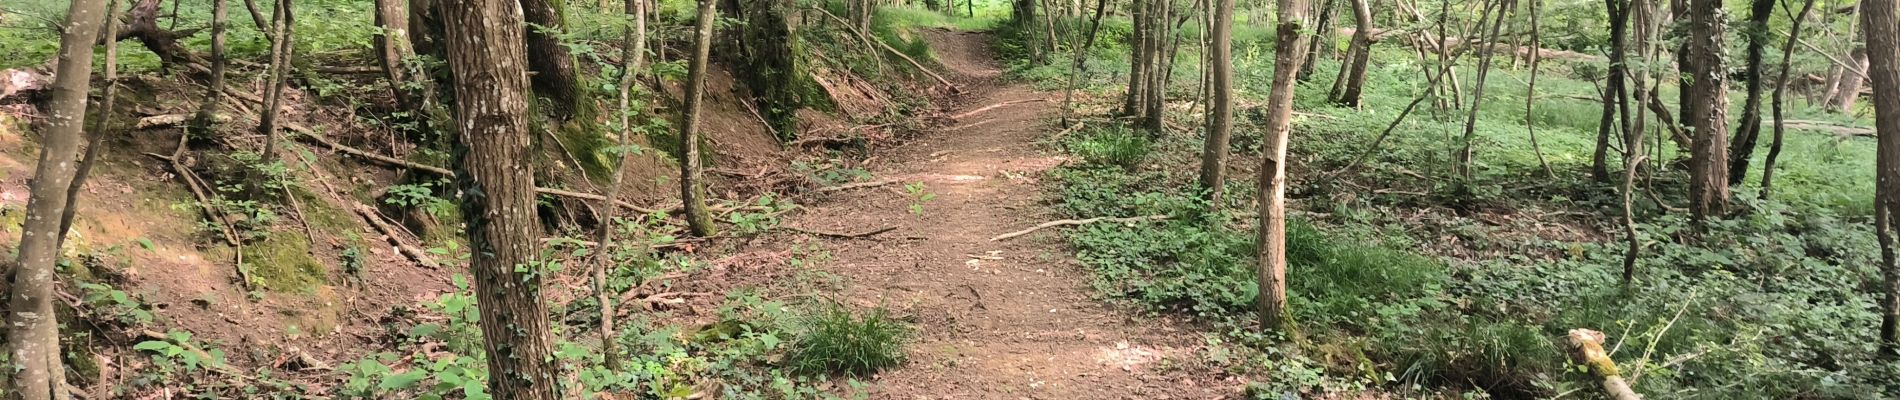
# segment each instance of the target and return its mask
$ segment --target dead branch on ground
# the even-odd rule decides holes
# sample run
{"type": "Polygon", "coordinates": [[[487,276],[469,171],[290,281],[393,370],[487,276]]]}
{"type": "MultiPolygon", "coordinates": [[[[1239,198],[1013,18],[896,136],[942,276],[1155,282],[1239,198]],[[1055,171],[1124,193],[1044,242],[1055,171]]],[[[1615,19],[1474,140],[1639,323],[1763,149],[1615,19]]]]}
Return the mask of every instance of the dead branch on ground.
{"type": "Polygon", "coordinates": [[[1065,226],[1077,226],[1105,222],[1129,224],[1151,221],[1161,221],[1171,218],[1166,215],[1156,215],[1151,216],[1124,218],[1094,218],[1078,220],[1060,220],[1048,222],[1030,228],[993,237],[990,241],[1002,241],[1030,234],[1043,229],[1065,226]]]}

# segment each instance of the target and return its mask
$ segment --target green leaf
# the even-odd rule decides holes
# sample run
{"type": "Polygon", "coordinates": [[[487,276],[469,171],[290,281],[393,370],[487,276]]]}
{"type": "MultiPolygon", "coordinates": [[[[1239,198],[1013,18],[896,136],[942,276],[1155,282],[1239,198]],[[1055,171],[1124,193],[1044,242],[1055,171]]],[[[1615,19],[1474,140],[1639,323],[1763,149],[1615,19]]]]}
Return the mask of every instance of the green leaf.
{"type": "Polygon", "coordinates": [[[388,390],[397,390],[406,389],[412,387],[418,382],[427,377],[427,371],[416,369],[401,374],[391,375],[384,378],[378,386],[379,389],[388,390]]]}

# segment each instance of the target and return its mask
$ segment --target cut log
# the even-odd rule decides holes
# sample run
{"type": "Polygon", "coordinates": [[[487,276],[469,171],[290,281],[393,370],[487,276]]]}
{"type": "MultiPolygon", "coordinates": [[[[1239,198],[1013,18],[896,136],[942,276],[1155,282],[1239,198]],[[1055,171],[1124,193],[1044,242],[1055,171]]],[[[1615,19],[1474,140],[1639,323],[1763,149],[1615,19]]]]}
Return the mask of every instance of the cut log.
{"type": "Polygon", "coordinates": [[[1606,339],[1603,333],[1586,329],[1574,329],[1569,332],[1567,339],[1574,361],[1585,366],[1590,374],[1599,380],[1606,395],[1614,400],[1641,400],[1642,398],[1631,389],[1627,381],[1623,379],[1618,368],[1602,346],[1606,339]]]}

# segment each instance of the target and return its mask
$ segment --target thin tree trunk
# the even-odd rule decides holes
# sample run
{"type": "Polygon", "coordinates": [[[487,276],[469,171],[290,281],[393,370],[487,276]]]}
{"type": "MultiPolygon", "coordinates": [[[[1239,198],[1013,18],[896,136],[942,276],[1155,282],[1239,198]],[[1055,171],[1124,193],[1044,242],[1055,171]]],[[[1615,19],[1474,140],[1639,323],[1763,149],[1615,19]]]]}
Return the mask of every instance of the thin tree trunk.
{"type": "Polygon", "coordinates": [[[440,10],[444,18],[448,64],[453,72],[455,93],[460,146],[458,179],[471,249],[470,268],[474,276],[489,371],[489,391],[496,399],[551,400],[563,398],[558,378],[562,373],[554,358],[547,308],[540,297],[545,271],[535,261],[540,253],[540,224],[536,212],[529,118],[530,92],[520,7],[512,0],[458,0],[444,3],[440,10]]]}
{"type": "Polygon", "coordinates": [[[1684,39],[1690,52],[1684,67],[1691,79],[1690,90],[1681,95],[1689,100],[1682,116],[1683,122],[1692,127],[1695,135],[1692,147],[1690,167],[1690,185],[1691,211],[1695,219],[1699,221],[1726,213],[1729,194],[1727,182],[1728,153],[1727,132],[1727,69],[1724,54],[1725,26],[1721,19],[1721,0],[1691,0],[1690,35],[1684,39]]]}
{"type": "MultiPolygon", "coordinates": [[[[118,78],[117,59],[117,41],[110,38],[116,38],[121,24],[117,23],[122,6],[118,0],[108,0],[105,29],[103,72],[103,81],[102,100],[90,133],[82,161],[79,163],[72,182],[66,193],[67,205],[61,214],[57,248],[63,247],[63,240],[70,231],[76,217],[80,195],[92,169],[97,163],[103,152],[106,134],[110,131],[112,115],[116,107],[118,78]]],[[[0,295],[7,292],[0,290],[0,295]]]]}
{"type": "MultiPolygon", "coordinates": [[[[1849,70],[1842,74],[1837,94],[1828,102],[1828,110],[1844,114],[1852,114],[1865,80],[1862,75],[1849,70]]],[[[1864,47],[1856,47],[1850,54],[1849,60],[1856,65],[1859,70],[1864,71],[1870,67],[1868,53],[1868,49],[1864,47]]]]}
{"type": "Polygon", "coordinates": [[[1305,0],[1276,0],[1278,14],[1274,73],[1267,105],[1263,112],[1266,118],[1263,125],[1268,143],[1258,178],[1259,211],[1257,268],[1259,317],[1262,329],[1295,335],[1294,324],[1286,307],[1286,183],[1286,165],[1293,98],[1297,83],[1298,67],[1305,57],[1305,25],[1308,21],[1305,0]]]}
{"type": "Polygon", "coordinates": [[[16,270],[10,287],[9,314],[7,318],[12,395],[25,400],[65,400],[71,397],[67,389],[59,337],[59,324],[52,299],[56,290],[56,265],[59,255],[61,216],[69,205],[66,197],[76,174],[76,158],[84,124],[91,81],[94,49],[106,12],[106,0],[75,0],[70,3],[62,31],[58,64],[51,96],[47,103],[47,124],[41,136],[41,147],[19,245],[16,270]]]}
{"type": "Polygon", "coordinates": [[[1764,162],[1760,198],[1767,201],[1771,196],[1776,165],[1784,143],[1785,126],[1784,97],[1791,70],[1792,56],[1793,50],[1800,37],[1802,25],[1814,5],[1814,0],[1805,0],[1802,9],[1792,21],[1788,39],[1784,45],[1781,65],[1775,88],[1772,95],[1772,109],[1774,121],[1774,134],[1770,148],[1764,162]]]}
{"type": "Polygon", "coordinates": [[[216,113],[222,100],[226,67],[228,63],[225,42],[228,9],[227,4],[228,0],[213,0],[211,48],[210,75],[208,81],[206,98],[190,126],[195,133],[205,134],[215,122],[216,113]]]}
{"type": "MultiPolygon", "coordinates": [[[[1211,100],[1208,110],[1211,115],[1206,131],[1199,183],[1211,208],[1218,209],[1222,204],[1223,187],[1225,182],[1225,171],[1233,122],[1233,74],[1231,62],[1215,62],[1208,66],[1212,75],[1211,100]]],[[[1235,0],[1214,0],[1216,5],[1211,10],[1213,19],[1212,42],[1210,57],[1215,60],[1229,60],[1232,56],[1232,29],[1235,0]]]]}
{"type": "Polygon", "coordinates": [[[597,251],[593,256],[596,265],[593,274],[593,289],[600,311],[600,330],[605,366],[610,371],[620,372],[620,364],[615,320],[617,311],[607,284],[613,265],[612,253],[613,235],[620,208],[612,202],[620,196],[630,154],[626,148],[631,142],[632,89],[645,63],[647,22],[645,16],[645,0],[625,0],[625,16],[633,22],[623,36],[623,64],[618,85],[618,120],[620,132],[616,149],[612,152],[618,161],[605,195],[606,200],[599,207],[603,210],[596,233],[597,251]]]}
{"type": "Polygon", "coordinates": [[[1900,356],[1900,266],[1896,262],[1894,235],[1896,212],[1900,212],[1900,94],[1900,52],[1900,17],[1896,16],[1896,0],[1869,0],[1862,3],[1861,10],[1866,45],[1870,52],[1868,74],[1874,88],[1875,125],[1880,134],[1878,140],[1876,203],[1877,234],[1882,250],[1882,325],[1878,336],[1880,352],[1887,360],[1900,356]]]}
{"type": "Polygon", "coordinates": [[[1539,63],[1541,55],[1541,39],[1539,21],[1540,4],[1543,0],[1529,0],[1530,51],[1528,51],[1527,61],[1529,69],[1529,75],[1526,92],[1525,125],[1533,152],[1547,177],[1553,180],[1557,177],[1542,151],[1537,137],[1534,116],[1534,106],[1536,94],[1536,86],[1539,70],[1539,63]]]}
{"type": "Polygon", "coordinates": [[[1347,107],[1358,107],[1365,82],[1372,42],[1373,18],[1369,0],[1350,0],[1355,16],[1356,28],[1350,48],[1353,53],[1345,87],[1336,101],[1339,105],[1347,107]]]}
{"type": "MultiPolygon", "coordinates": [[[[1592,178],[1597,182],[1609,182],[1609,155],[1611,138],[1619,125],[1617,121],[1618,109],[1627,90],[1625,79],[1627,74],[1627,29],[1630,13],[1628,0],[1604,0],[1610,29],[1610,62],[1602,95],[1602,111],[1592,161],[1592,178]]],[[[1626,158],[1635,156],[1626,151],[1626,158]]]]}
{"type": "Polygon", "coordinates": [[[1333,46],[1331,22],[1336,0],[1325,0],[1319,4],[1318,15],[1314,33],[1315,40],[1310,41],[1306,48],[1308,56],[1301,64],[1298,79],[1302,81],[1310,80],[1316,64],[1321,58],[1322,45],[1328,47],[1333,46]]]}
{"type": "Polygon", "coordinates": [[[1474,176],[1473,165],[1475,154],[1475,126],[1482,103],[1488,75],[1495,52],[1495,46],[1489,45],[1496,42],[1505,19],[1505,10],[1502,4],[1498,4],[1485,47],[1480,50],[1481,55],[1470,107],[1464,130],[1461,148],[1454,166],[1458,175],[1468,180],[1474,176]]]}
{"type": "Polygon", "coordinates": [[[1074,93],[1080,76],[1086,73],[1086,58],[1094,43],[1108,4],[1108,0],[1098,0],[1095,13],[1090,24],[1089,29],[1082,45],[1076,49],[1072,66],[1065,86],[1061,122],[1064,128],[1070,127],[1073,114],[1073,107],[1074,93]]]}
{"type": "Polygon", "coordinates": [[[678,159],[681,169],[681,195],[686,218],[693,234],[700,237],[708,237],[718,234],[710,211],[705,202],[706,195],[702,174],[698,134],[700,121],[699,116],[702,107],[716,15],[716,0],[701,0],[695,30],[695,53],[691,61],[681,127],[678,159]]]}
{"type": "MultiPolygon", "coordinates": [[[[294,58],[294,11],[293,0],[277,0],[272,19],[274,33],[270,35],[272,46],[270,73],[270,80],[267,85],[258,133],[264,136],[264,148],[260,158],[262,163],[269,164],[276,160],[276,151],[280,128],[278,121],[283,95],[294,58]]],[[[260,175],[253,177],[249,183],[253,194],[257,194],[264,177],[260,175]]]]}
{"type": "Polygon", "coordinates": [[[1145,88],[1147,65],[1145,61],[1145,52],[1148,41],[1147,18],[1147,2],[1158,1],[1162,0],[1133,0],[1131,7],[1133,29],[1129,37],[1130,57],[1130,74],[1123,106],[1120,113],[1125,116],[1135,116],[1143,110],[1140,103],[1146,94],[1142,92],[1145,88]]]}

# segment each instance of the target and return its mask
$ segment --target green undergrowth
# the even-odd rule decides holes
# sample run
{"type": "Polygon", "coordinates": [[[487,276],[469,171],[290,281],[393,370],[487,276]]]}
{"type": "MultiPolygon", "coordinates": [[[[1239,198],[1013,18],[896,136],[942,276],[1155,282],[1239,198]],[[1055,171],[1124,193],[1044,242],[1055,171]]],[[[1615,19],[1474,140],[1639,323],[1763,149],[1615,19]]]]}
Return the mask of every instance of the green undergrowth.
{"type": "MultiPolygon", "coordinates": [[[[1374,390],[1433,398],[1462,397],[1535,398],[1596,392],[1595,383],[1568,363],[1561,340],[1571,328],[1605,331],[1615,357],[1639,392],[1654,398],[1880,398],[1900,395],[1900,368],[1872,356],[1877,315],[1877,248],[1866,220],[1873,162],[1872,140],[1807,129],[1789,129],[1772,201],[1754,200],[1767,138],[1756,153],[1749,182],[1735,188],[1739,215],[1698,226],[1663,206],[1681,206],[1685,179],[1674,163],[1687,157],[1667,140],[1649,146],[1664,167],[1654,172],[1656,195],[1635,200],[1643,250],[1633,286],[1621,285],[1625,244],[1615,234],[1539,236],[1472,218],[1472,213],[1579,216],[1578,229],[1612,229],[1621,222],[1615,183],[1591,183],[1589,173],[1601,105],[1593,98],[1601,64],[1546,60],[1527,114],[1528,69],[1498,60],[1475,124],[1477,160],[1473,179],[1452,178],[1448,167],[1470,108],[1435,110],[1427,99],[1376,148],[1371,144],[1427,84],[1426,64],[1400,47],[1376,47],[1361,108],[1336,107],[1325,99],[1340,65],[1325,59],[1296,93],[1287,248],[1290,314],[1299,326],[1298,335],[1264,334],[1254,328],[1256,243],[1252,172],[1235,172],[1226,185],[1228,197],[1214,214],[1192,189],[1201,144],[1198,129],[1153,133],[1097,120],[1050,143],[1078,160],[1055,171],[1052,192],[1063,212],[1079,218],[1170,215],[1168,222],[1085,225],[1067,232],[1079,260],[1093,271],[1092,285],[1107,296],[1154,312],[1190,315],[1211,325],[1199,361],[1256,382],[1249,393],[1262,398],[1374,390]],[[1462,215],[1446,221],[1420,220],[1420,213],[1462,215]],[[1352,174],[1333,176],[1364,154],[1365,160],[1352,174]],[[1558,177],[1545,176],[1539,150],[1558,177]],[[1526,115],[1538,138],[1532,148],[1526,115]]],[[[1082,87],[1116,100],[1126,79],[1127,46],[1118,37],[1125,20],[1106,23],[1082,87]]],[[[1234,61],[1242,104],[1263,104],[1272,74],[1270,36],[1251,46],[1239,34],[1234,61]]],[[[1261,114],[1242,107],[1232,144],[1238,171],[1251,171],[1262,151],[1261,114]]],[[[1039,65],[1016,53],[1014,75],[1044,88],[1058,88],[1066,82],[1067,62],[1039,65]]],[[[1198,56],[1185,46],[1169,90],[1179,100],[1197,93],[1198,56]]],[[[1866,120],[1816,110],[1797,100],[1789,105],[1789,118],[1865,126],[1866,120]]],[[[1475,78],[1475,60],[1466,60],[1459,77],[1469,95],[1475,78]]],[[[1664,103],[1674,104],[1675,88],[1663,86],[1664,103]]],[[[1192,127],[1190,116],[1171,113],[1170,118],[1192,127]]]]}

